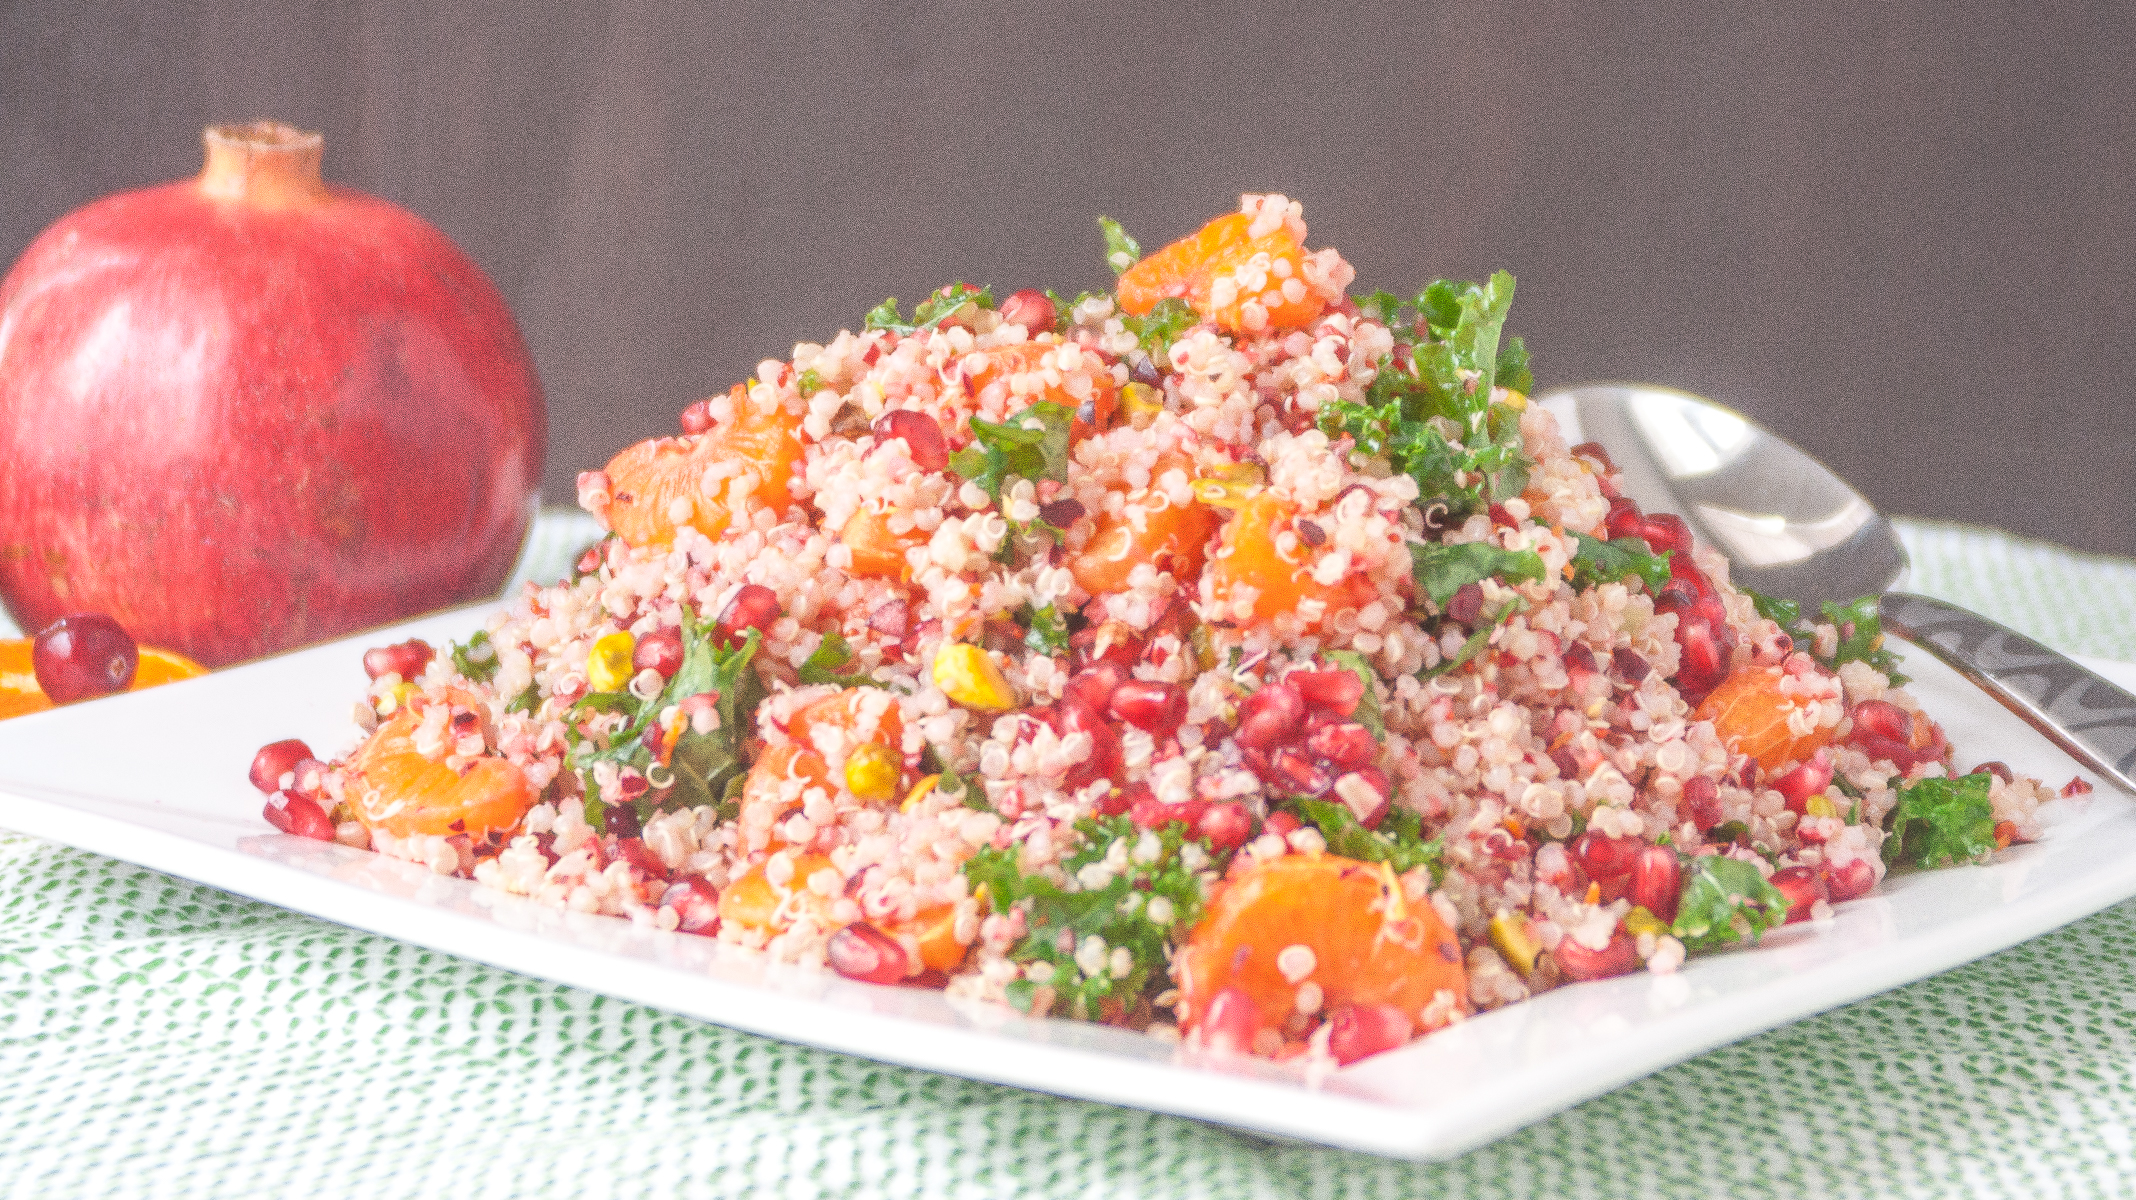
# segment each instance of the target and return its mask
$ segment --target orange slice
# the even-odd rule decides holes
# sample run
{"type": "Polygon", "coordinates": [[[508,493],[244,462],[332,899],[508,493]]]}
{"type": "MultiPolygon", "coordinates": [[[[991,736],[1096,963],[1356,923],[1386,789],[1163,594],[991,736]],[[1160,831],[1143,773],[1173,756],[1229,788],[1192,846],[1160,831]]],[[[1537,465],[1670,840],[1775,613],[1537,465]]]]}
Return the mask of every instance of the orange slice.
{"type": "MultiPolygon", "coordinates": [[[[33,639],[0,639],[0,720],[53,708],[36,681],[33,664],[33,639]]],[[[139,664],[129,691],[137,691],[206,674],[207,668],[171,651],[144,647],[139,652],[139,664]]]]}

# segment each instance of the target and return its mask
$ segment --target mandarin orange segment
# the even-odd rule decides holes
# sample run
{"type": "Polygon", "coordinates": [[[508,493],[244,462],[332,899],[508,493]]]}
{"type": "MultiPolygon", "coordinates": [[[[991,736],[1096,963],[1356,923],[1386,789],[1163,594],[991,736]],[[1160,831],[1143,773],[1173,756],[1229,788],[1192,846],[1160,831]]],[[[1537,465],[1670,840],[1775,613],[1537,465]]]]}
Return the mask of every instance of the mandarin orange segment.
{"type": "Polygon", "coordinates": [[[670,545],[678,528],[687,525],[716,540],[731,523],[738,479],[754,478],[754,486],[747,493],[747,506],[785,512],[794,503],[787,488],[803,449],[797,433],[799,421],[778,407],[766,413],[748,395],[746,386],[738,384],[729,394],[736,416],[701,435],[652,439],[626,448],[606,465],[611,497],[604,514],[610,529],[634,547],[670,545]],[[712,495],[705,490],[708,473],[720,467],[712,495]]]}
{"type": "Polygon", "coordinates": [[[1207,557],[1208,544],[1222,523],[1220,513],[1197,501],[1177,505],[1162,491],[1144,488],[1129,495],[1121,513],[1102,512],[1094,519],[1095,529],[1089,541],[1069,561],[1069,569],[1078,584],[1093,595],[1122,591],[1135,567],[1144,563],[1168,572],[1190,588],[1199,577],[1207,557]]]}
{"type": "Polygon", "coordinates": [[[1346,1004],[1392,1004],[1416,1019],[1442,989],[1465,1001],[1468,986],[1459,943],[1432,905],[1404,903],[1393,874],[1382,865],[1324,855],[1289,855],[1261,863],[1224,881],[1179,957],[1177,975],[1189,1029],[1200,1020],[1219,991],[1236,986],[1254,1001],[1264,1025],[1279,1026],[1296,1008],[1298,991],[1306,981],[1319,985],[1324,1012],[1346,1004]]]}
{"type": "Polygon", "coordinates": [[[1756,760],[1762,769],[1773,772],[1788,763],[1805,760],[1818,749],[1833,743],[1836,726],[1823,726],[1798,735],[1789,725],[1790,718],[1807,711],[1810,705],[1783,693],[1779,686],[1785,677],[1780,669],[1749,667],[1732,673],[1701,702],[1693,715],[1694,720],[1711,721],[1723,744],[1756,760]]]}
{"type": "MultiPolygon", "coordinates": [[[[36,680],[33,663],[34,639],[0,639],[0,719],[44,711],[53,707],[36,680]]],[[[207,674],[206,668],[175,652],[151,648],[141,648],[135,676],[127,691],[137,691],[207,674]]]]}
{"type": "Polygon", "coordinates": [[[952,972],[962,964],[967,954],[968,946],[955,940],[955,905],[938,905],[918,912],[912,920],[891,924],[886,932],[900,939],[909,936],[917,942],[921,967],[947,973],[952,972]]]}
{"type": "Polygon", "coordinates": [[[1252,232],[1254,217],[1240,211],[1215,218],[1200,230],[1141,259],[1118,278],[1116,293],[1121,309],[1132,315],[1145,315],[1166,298],[1184,299],[1203,318],[1232,333],[1299,328],[1312,323],[1325,309],[1325,300],[1304,278],[1305,252],[1285,223],[1257,237],[1252,232]]]}
{"type": "Polygon", "coordinates": [[[753,764],[745,780],[741,799],[745,807],[763,803],[784,804],[790,784],[797,779],[800,783],[791,800],[795,803],[811,788],[821,788],[827,793],[836,793],[831,784],[829,767],[821,754],[803,743],[786,743],[766,748],[753,764]]]}
{"type": "Polygon", "coordinates": [[[1249,498],[1223,530],[1219,546],[1204,569],[1207,595],[1219,606],[1212,619],[1265,622],[1285,613],[1297,613],[1309,629],[1339,609],[1361,607],[1375,598],[1375,588],[1364,578],[1350,575],[1332,585],[1320,583],[1311,573],[1324,552],[1312,550],[1294,528],[1297,510],[1265,490],[1249,498]],[[1250,615],[1242,616],[1235,605],[1244,588],[1253,589],[1250,615]]]}
{"type": "Polygon", "coordinates": [[[507,830],[517,825],[537,796],[520,767],[501,757],[476,758],[464,773],[420,753],[414,741],[421,719],[414,710],[403,710],[387,720],[349,761],[344,797],[367,828],[397,836],[466,834],[476,837],[493,830],[507,830]]]}
{"type": "Polygon", "coordinates": [[[785,886],[774,885],[766,875],[767,861],[751,867],[720,892],[718,906],[721,922],[773,933],[784,931],[804,912],[814,917],[818,924],[828,926],[832,900],[808,888],[808,880],[818,871],[835,868],[828,857],[818,854],[789,855],[793,870],[785,886]]]}
{"type": "Polygon", "coordinates": [[[786,723],[787,732],[805,745],[813,741],[814,732],[820,725],[846,730],[848,737],[871,741],[902,753],[903,730],[901,712],[894,698],[885,689],[855,686],[810,703],[795,712],[786,723]]]}
{"type": "Polygon", "coordinates": [[[928,540],[928,535],[915,528],[899,535],[890,528],[889,515],[864,504],[847,522],[839,538],[850,551],[853,559],[848,572],[857,577],[901,579],[910,573],[905,551],[928,540]]]}
{"type": "Polygon", "coordinates": [[[1013,415],[1040,401],[1051,402],[1078,414],[1071,433],[1076,440],[1109,426],[1117,404],[1117,388],[1106,364],[1090,351],[1053,342],[1031,342],[977,351],[965,359],[966,377],[975,396],[997,382],[1008,388],[1004,415],[1013,415]],[[1073,367],[1065,371],[1059,366],[1065,354],[1076,359],[1073,367]],[[1087,390],[1069,382],[1077,377],[1089,381],[1087,390]],[[1084,420],[1086,399],[1091,420],[1084,420]]]}

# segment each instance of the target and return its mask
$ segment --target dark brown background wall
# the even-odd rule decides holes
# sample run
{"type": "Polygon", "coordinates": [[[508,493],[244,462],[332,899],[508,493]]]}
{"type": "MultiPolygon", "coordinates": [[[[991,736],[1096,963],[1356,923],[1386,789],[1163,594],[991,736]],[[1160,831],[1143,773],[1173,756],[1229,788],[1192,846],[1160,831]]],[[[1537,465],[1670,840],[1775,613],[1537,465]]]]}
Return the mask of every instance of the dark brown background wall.
{"type": "Polygon", "coordinates": [[[1515,314],[1545,384],[1608,376],[1669,382],[1737,404],[1827,459],[1890,511],[2001,526],[2087,548],[2136,554],[2136,422],[2130,419],[2136,272],[2136,10],[2123,3],[1680,5],[1518,3],[1243,6],[1119,5],[838,4],[812,13],[782,2],[714,6],[551,0],[289,5],[187,0],[98,11],[55,0],[0,0],[0,261],[11,261],[44,224],[97,195],[195,172],[202,124],[271,116],[325,131],[328,178],[386,196],[432,219],[485,266],[516,309],[549,393],[553,440],[548,496],[568,501],[573,473],[672,423],[675,411],[803,339],[822,340],[889,293],[909,299],[950,280],[1074,288],[1106,280],[1092,216],[1111,213],[1155,246],[1260,189],[1303,198],[1315,243],[1340,246],[1368,283],[1406,291],[1433,277],[1511,268],[1521,279],[1515,314]]]}

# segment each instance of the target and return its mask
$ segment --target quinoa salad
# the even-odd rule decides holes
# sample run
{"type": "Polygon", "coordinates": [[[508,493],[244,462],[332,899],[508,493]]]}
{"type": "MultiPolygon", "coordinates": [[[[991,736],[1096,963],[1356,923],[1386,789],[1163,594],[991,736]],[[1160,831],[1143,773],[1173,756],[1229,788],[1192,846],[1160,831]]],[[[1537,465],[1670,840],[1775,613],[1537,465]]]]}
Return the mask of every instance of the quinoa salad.
{"type": "Polygon", "coordinates": [[[1330,1069],[1557,986],[1682,965],[1870,893],[1889,871],[1977,861],[2040,832],[2036,809],[2055,792],[1994,762],[1960,773],[1945,733],[1906,691],[1870,600],[1813,611],[1731,585],[1728,565],[1672,515],[1640,511],[1598,445],[1569,445],[1537,405],[1525,345],[1504,333],[1513,277],[1365,294],[1337,250],[1310,248],[1300,203],[1249,193],[1236,210],[1152,254],[1101,219],[1113,290],[1076,296],[947,286],[906,312],[895,300],[680,414],[680,427],[579,476],[579,501],[609,532],[561,583],[526,588],[463,645],[373,648],[352,750],[326,761],[295,739],[263,747],[251,773],[276,828],[390,855],[542,904],[714,939],[841,975],[1330,1069]]]}

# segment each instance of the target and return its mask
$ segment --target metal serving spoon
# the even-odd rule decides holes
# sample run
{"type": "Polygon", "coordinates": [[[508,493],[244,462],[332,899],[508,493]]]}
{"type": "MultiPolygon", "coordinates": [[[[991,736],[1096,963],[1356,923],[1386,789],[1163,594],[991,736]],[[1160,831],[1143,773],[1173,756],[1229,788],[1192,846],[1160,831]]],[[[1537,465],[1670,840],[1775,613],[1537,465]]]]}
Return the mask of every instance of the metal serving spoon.
{"type": "Polygon", "coordinates": [[[1678,513],[1698,539],[1731,559],[1731,580],[1763,593],[1800,602],[1812,613],[1820,603],[1877,595],[1883,629],[1921,647],[1953,667],[2063,749],[2129,790],[2136,793],[2136,697],[2060,654],[1990,620],[1936,599],[1893,590],[1907,575],[1909,561],[1890,523],[1836,474],[1812,457],[1736,412],[1694,395],[1651,384],[1591,383],[1553,390],[1534,398],[1557,417],[1568,443],[1597,442],[1617,466],[1623,491],[1645,510],[1678,513]]]}

